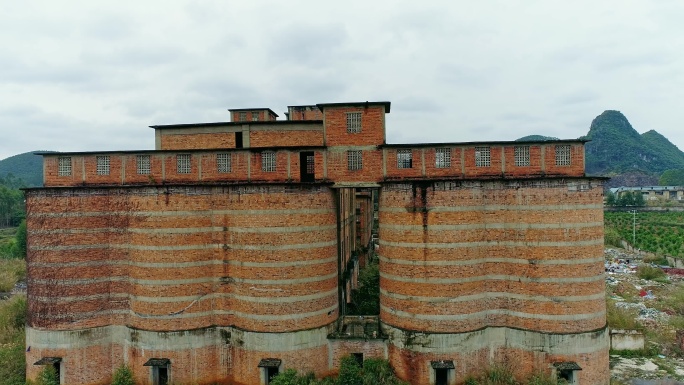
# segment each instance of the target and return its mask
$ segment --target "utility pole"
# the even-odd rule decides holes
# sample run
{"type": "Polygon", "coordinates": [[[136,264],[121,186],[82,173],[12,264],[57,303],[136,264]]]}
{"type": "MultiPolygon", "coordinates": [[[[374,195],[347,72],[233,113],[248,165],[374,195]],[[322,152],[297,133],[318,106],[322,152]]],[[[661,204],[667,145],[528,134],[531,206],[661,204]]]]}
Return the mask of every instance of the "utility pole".
{"type": "Polygon", "coordinates": [[[635,246],[636,240],[636,213],[637,213],[636,209],[630,211],[633,215],[633,242],[632,247],[635,248],[636,248],[636,244],[635,246]]]}

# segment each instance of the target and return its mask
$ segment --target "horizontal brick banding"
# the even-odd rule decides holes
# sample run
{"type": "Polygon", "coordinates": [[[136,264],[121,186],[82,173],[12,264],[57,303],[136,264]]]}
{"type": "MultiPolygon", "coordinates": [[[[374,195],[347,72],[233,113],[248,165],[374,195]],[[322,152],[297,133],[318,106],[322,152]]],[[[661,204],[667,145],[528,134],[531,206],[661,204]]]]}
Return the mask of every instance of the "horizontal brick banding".
{"type": "Polygon", "coordinates": [[[149,188],[145,187],[93,190],[36,190],[27,194],[31,226],[29,237],[32,306],[37,310],[49,308],[50,312],[34,312],[33,326],[51,325],[66,329],[79,327],[84,323],[101,326],[113,320],[121,320],[135,327],[161,330],[165,327],[182,330],[218,324],[235,325],[246,330],[281,332],[325,326],[337,317],[337,250],[335,205],[329,188],[313,185],[308,187],[293,188],[278,186],[149,188]]]}
{"type": "Polygon", "coordinates": [[[405,329],[439,333],[464,332],[490,326],[503,326],[547,332],[577,333],[602,327],[605,323],[603,247],[602,197],[600,187],[588,181],[568,182],[559,179],[540,182],[472,182],[454,183],[418,182],[383,186],[380,196],[379,248],[381,277],[381,317],[385,323],[405,329]],[[580,192],[579,185],[585,186],[580,192]]]}

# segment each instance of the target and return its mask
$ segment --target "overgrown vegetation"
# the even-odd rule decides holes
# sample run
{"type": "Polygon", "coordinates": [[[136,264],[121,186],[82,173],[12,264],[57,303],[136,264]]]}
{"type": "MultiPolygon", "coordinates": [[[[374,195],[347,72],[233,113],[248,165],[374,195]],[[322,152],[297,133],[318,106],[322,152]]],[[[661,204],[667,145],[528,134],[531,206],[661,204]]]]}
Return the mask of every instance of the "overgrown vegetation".
{"type": "Polygon", "coordinates": [[[663,270],[659,268],[648,265],[643,264],[638,267],[636,272],[637,276],[641,279],[652,280],[662,282],[667,282],[667,276],[663,270]]]}
{"type": "Polygon", "coordinates": [[[26,262],[22,259],[0,259],[0,293],[5,293],[9,292],[13,289],[17,282],[24,279],[26,275],[26,262]]]}
{"type": "Polygon", "coordinates": [[[612,329],[642,330],[644,330],[644,326],[635,319],[638,317],[638,311],[634,309],[628,309],[615,306],[615,301],[609,300],[607,302],[607,312],[606,317],[608,326],[612,329]]]}
{"type": "Polygon", "coordinates": [[[320,379],[316,379],[313,373],[299,375],[295,369],[288,369],[276,376],[270,383],[273,385],[406,385],[408,384],[398,379],[388,361],[383,359],[366,359],[361,366],[353,356],[346,356],[341,359],[338,377],[327,377],[320,379]]]}
{"type": "Polygon", "coordinates": [[[112,381],[112,385],[135,385],[133,373],[131,369],[127,365],[123,364],[118,368],[117,368],[114,374],[112,381]]]}
{"type": "Polygon", "coordinates": [[[636,236],[635,247],[643,250],[648,251],[661,255],[665,255],[677,257],[684,257],[684,244],[681,239],[684,239],[684,212],[637,212],[635,221],[632,213],[628,212],[604,212],[606,232],[616,231],[620,238],[632,243],[633,239],[633,226],[636,221],[636,236]]]}
{"type": "Polygon", "coordinates": [[[646,205],[645,201],[642,194],[638,192],[627,191],[620,194],[619,197],[610,191],[606,192],[606,205],[613,207],[642,207],[646,205]]]}
{"type": "Polygon", "coordinates": [[[59,385],[59,378],[57,373],[55,369],[52,365],[45,365],[43,369],[39,373],[35,382],[35,385],[59,385]]]}
{"type": "Polygon", "coordinates": [[[378,315],[380,311],[379,297],[380,293],[380,286],[379,265],[376,259],[375,259],[359,272],[358,283],[358,289],[353,291],[352,298],[353,302],[349,312],[350,315],[378,315]]]}
{"type": "Polygon", "coordinates": [[[26,383],[25,372],[25,335],[24,328],[26,317],[26,297],[17,295],[8,300],[0,301],[0,385],[22,385],[26,383]]]}

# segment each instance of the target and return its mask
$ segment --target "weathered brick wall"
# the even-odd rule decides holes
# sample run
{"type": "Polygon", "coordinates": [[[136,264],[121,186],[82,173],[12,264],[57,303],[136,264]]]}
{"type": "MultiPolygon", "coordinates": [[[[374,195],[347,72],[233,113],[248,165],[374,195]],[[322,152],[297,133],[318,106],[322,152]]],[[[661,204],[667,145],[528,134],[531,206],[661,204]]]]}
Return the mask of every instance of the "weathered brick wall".
{"type": "Polygon", "coordinates": [[[212,149],[220,149],[225,148],[227,149],[236,148],[235,135],[235,131],[240,131],[242,127],[237,127],[232,131],[228,132],[208,133],[176,134],[172,131],[168,133],[162,130],[161,141],[161,150],[189,150],[212,149]]]}
{"type": "Polygon", "coordinates": [[[602,185],[597,181],[538,180],[507,182],[499,181],[481,182],[408,183],[382,186],[380,203],[379,251],[381,278],[381,317],[383,322],[403,329],[445,333],[466,332],[489,326],[504,326],[544,332],[573,333],[598,329],[606,325],[602,251],[603,239],[602,185]]]}
{"type": "Polygon", "coordinates": [[[335,205],[332,191],[322,186],[298,187],[273,186],[221,187],[187,186],[108,189],[31,190],[27,192],[27,205],[30,326],[72,330],[112,324],[126,324],[146,330],[184,330],[217,325],[234,325],[249,330],[274,332],[305,329],[327,325],[337,318],[337,250],[335,205]]]}
{"type": "Polygon", "coordinates": [[[302,130],[277,130],[271,129],[267,130],[263,130],[253,127],[249,133],[250,147],[267,147],[306,146],[323,146],[323,132],[322,127],[316,127],[316,129],[302,130]]]}

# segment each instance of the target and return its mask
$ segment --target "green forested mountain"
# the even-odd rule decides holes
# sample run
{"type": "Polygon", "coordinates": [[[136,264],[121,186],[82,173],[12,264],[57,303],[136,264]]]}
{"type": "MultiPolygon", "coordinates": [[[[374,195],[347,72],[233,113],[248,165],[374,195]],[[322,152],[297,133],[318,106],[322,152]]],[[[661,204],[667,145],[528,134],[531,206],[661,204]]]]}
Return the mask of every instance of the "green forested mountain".
{"type": "Polygon", "coordinates": [[[545,141],[558,140],[559,138],[552,137],[548,136],[538,135],[530,135],[519,138],[515,141],[545,141]]]}
{"type": "Polygon", "coordinates": [[[588,174],[597,175],[616,175],[634,172],[643,172],[649,174],[659,174],[668,169],[684,168],[684,153],[660,134],[652,130],[640,135],[631,125],[625,116],[618,111],[607,110],[593,120],[589,132],[585,138],[591,140],[586,146],[586,170],[588,174]]]}
{"type": "Polygon", "coordinates": [[[25,186],[20,187],[34,187],[41,186],[43,182],[43,169],[42,156],[33,154],[33,152],[19,154],[2,160],[0,160],[0,178],[5,178],[10,174],[16,178],[23,180],[25,186]]]}

